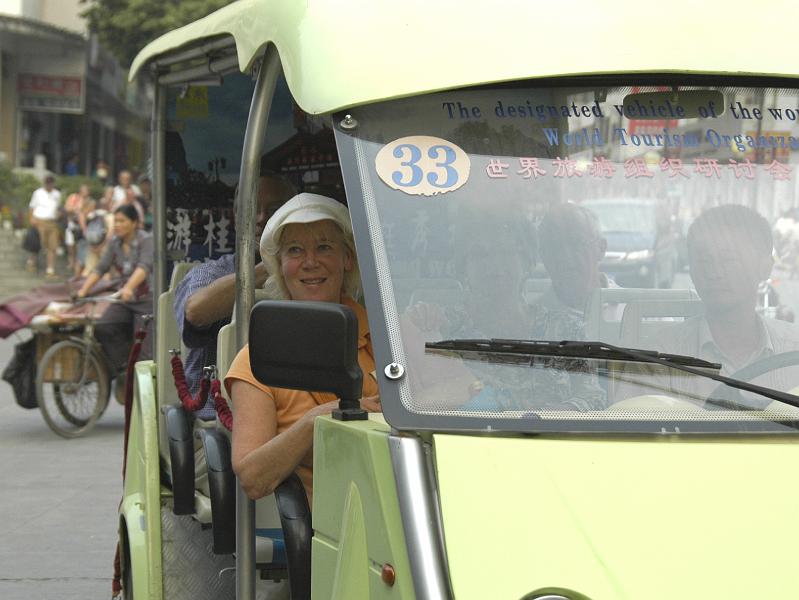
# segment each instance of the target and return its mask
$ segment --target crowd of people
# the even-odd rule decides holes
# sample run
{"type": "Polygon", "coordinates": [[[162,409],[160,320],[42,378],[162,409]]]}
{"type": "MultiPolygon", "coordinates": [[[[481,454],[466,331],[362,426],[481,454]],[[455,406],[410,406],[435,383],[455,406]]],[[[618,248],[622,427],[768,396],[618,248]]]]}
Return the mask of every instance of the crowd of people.
{"type": "MultiPolygon", "coordinates": [[[[77,287],[76,294],[78,298],[91,294],[97,283],[104,280],[117,289],[122,302],[106,308],[95,325],[95,333],[113,370],[112,377],[124,372],[135,326],[142,322],[149,330],[149,321],[142,317],[152,312],[151,282],[153,262],[152,236],[149,232],[150,185],[146,178],[139,178],[139,185],[134,184],[132,174],[125,169],[119,173],[117,186],[106,186],[102,198],[93,198],[88,184],[83,184],[63,201],[53,176],[45,176],[42,186],[33,192],[29,207],[30,225],[38,234],[40,248],[29,256],[26,267],[31,271],[37,271],[39,253],[45,253],[45,276],[49,281],[62,278],[56,273],[55,262],[59,246],[64,248],[68,259],[70,286],[77,287]]],[[[146,359],[152,357],[152,341],[149,334],[142,348],[141,358],[146,359]]],[[[118,384],[123,380],[117,377],[118,384]]]]}
{"type": "Polygon", "coordinates": [[[39,255],[43,253],[45,261],[45,277],[50,280],[60,279],[55,268],[57,255],[60,247],[66,253],[70,275],[76,278],[89,276],[99,261],[106,243],[113,237],[113,214],[119,207],[128,205],[134,208],[138,216],[138,227],[149,231],[152,222],[150,215],[151,193],[150,180],[145,177],[140,177],[137,184],[133,183],[133,177],[130,171],[124,170],[118,174],[118,184],[105,186],[102,198],[93,198],[88,183],[81,185],[78,191],[64,199],[56,186],[56,179],[51,174],[45,177],[42,186],[33,192],[29,206],[29,219],[31,226],[38,234],[40,250],[31,253],[27,261],[27,269],[32,272],[38,271],[39,255]]]}

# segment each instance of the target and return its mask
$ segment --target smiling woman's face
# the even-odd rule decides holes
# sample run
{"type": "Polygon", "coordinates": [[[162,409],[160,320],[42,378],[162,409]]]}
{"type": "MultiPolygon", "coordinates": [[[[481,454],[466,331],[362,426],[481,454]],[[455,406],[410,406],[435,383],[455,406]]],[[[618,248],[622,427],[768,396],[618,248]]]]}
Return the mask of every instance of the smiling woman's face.
{"type": "Polygon", "coordinates": [[[281,235],[280,261],[282,274],[292,300],[340,302],[343,289],[345,273],[352,269],[352,257],[349,250],[345,244],[343,234],[338,226],[331,219],[305,224],[290,224],[286,226],[281,235]]]}

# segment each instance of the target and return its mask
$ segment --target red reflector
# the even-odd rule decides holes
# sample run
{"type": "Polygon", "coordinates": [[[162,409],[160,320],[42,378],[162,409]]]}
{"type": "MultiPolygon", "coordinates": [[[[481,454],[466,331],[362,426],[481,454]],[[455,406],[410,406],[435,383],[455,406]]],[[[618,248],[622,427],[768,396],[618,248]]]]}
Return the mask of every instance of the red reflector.
{"type": "Polygon", "coordinates": [[[393,566],[387,563],[383,565],[381,572],[381,580],[389,586],[393,586],[395,582],[396,574],[393,566]]]}

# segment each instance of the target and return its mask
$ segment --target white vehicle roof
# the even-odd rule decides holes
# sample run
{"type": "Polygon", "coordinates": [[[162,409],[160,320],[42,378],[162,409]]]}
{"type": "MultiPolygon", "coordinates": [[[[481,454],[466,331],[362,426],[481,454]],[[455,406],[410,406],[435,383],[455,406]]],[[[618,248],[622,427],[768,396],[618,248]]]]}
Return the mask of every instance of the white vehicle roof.
{"type": "Polygon", "coordinates": [[[533,78],[630,73],[689,73],[799,77],[799,67],[793,45],[799,43],[795,25],[799,20],[799,2],[775,0],[765,5],[738,2],[675,0],[668,3],[583,0],[559,4],[514,0],[502,3],[487,3],[474,0],[372,0],[240,0],[200,20],[166,34],[147,45],[134,60],[129,74],[133,78],[145,65],[206,42],[228,37],[235,46],[240,71],[246,72],[266,45],[275,44],[290,88],[297,103],[308,113],[321,114],[365,103],[472,85],[533,78]]]}

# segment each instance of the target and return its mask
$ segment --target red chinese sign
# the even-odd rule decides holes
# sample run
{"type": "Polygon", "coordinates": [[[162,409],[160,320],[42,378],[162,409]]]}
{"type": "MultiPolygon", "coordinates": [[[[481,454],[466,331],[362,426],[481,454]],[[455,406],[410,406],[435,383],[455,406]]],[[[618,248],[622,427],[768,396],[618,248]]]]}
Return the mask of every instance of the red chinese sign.
{"type": "Polygon", "coordinates": [[[17,80],[18,105],[25,110],[78,113],[83,113],[84,85],[83,77],[56,76],[20,73],[17,80]]]}

